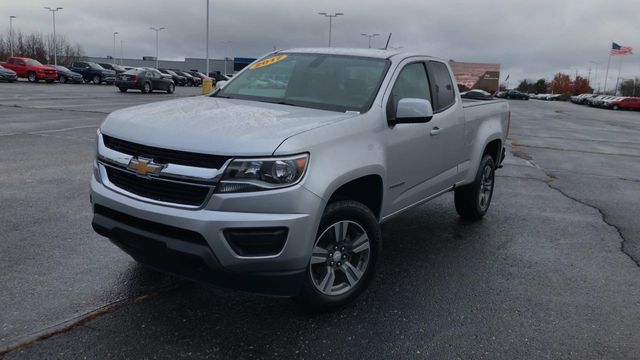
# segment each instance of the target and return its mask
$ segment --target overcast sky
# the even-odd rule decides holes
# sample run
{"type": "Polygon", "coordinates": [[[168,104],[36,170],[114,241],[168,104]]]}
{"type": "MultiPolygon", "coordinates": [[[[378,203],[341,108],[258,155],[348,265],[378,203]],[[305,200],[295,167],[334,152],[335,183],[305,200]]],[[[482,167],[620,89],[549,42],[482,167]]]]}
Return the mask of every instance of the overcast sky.
{"type": "MultiPolygon", "coordinates": [[[[636,0],[499,0],[466,1],[458,0],[398,0],[392,1],[370,0],[347,1],[255,0],[211,0],[212,36],[212,57],[235,56],[255,57],[276,48],[326,46],[328,42],[328,19],[317,15],[318,12],[344,12],[333,23],[333,45],[341,47],[367,47],[367,39],[360,33],[381,33],[373,42],[374,48],[383,46],[389,32],[394,33],[389,45],[458,61],[501,63],[502,78],[511,73],[511,82],[525,78],[552,77],[558,70],[587,76],[590,61],[600,62],[598,77],[603,78],[611,40],[638,49],[640,1],[636,0]]],[[[155,35],[149,26],[163,26],[167,28],[160,33],[160,59],[182,59],[186,57],[205,57],[205,0],[1,0],[0,11],[4,32],[8,31],[9,15],[15,15],[14,29],[26,32],[52,32],[51,13],[43,9],[44,6],[65,8],[57,13],[57,32],[72,41],[80,43],[87,55],[106,56],[112,53],[114,31],[120,32],[117,38],[117,53],[123,39],[125,57],[139,58],[144,55],[155,55],[155,35]]],[[[623,58],[622,76],[640,75],[640,60],[635,56],[613,57],[609,78],[614,81],[618,71],[618,61],[623,58]]],[[[596,65],[591,64],[593,77],[596,65]]]]}

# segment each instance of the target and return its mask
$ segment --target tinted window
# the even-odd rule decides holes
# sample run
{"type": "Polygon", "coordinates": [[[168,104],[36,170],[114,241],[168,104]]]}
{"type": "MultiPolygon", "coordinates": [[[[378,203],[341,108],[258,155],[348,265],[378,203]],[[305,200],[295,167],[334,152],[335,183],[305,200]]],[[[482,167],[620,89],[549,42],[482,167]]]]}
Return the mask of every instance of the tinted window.
{"type": "Polygon", "coordinates": [[[14,64],[15,60],[16,59],[10,58],[12,59],[9,59],[8,63],[10,64],[14,64]]]}
{"type": "Polygon", "coordinates": [[[16,59],[15,62],[16,65],[25,66],[25,62],[24,61],[20,59],[16,59]]]}
{"type": "Polygon", "coordinates": [[[447,66],[443,63],[432,61],[429,64],[430,70],[432,77],[432,89],[434,93],[434,111],[441,111],[449,107],[455,103],[455,95],[453,83],[447,66]]]}
{"type": "Polygon", "coordinates": [[[88,64],[92,69],[97,70],[104,70],[104,68],[99,65],[95,63],[88,63],[88,64]]]}
{"type": "Polygon", "coordinates": [[[140,69],[132,69],[127,71],[126,70],[125,74],[132,75],[138,75],[144,71],[140,69]]]}

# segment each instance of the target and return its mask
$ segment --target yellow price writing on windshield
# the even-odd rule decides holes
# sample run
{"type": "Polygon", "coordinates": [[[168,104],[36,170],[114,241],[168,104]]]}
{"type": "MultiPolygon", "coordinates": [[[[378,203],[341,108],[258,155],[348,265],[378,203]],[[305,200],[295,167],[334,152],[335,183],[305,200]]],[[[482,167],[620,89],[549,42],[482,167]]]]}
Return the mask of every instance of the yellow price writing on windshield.
{"type": "Polygon", "coordinates": [[[279,55],[262,60],[250,66],[251,70],[267,66],[278,62],[283,60],[289,56],[285,54],[281,54],[283,55],[279,55]]]}

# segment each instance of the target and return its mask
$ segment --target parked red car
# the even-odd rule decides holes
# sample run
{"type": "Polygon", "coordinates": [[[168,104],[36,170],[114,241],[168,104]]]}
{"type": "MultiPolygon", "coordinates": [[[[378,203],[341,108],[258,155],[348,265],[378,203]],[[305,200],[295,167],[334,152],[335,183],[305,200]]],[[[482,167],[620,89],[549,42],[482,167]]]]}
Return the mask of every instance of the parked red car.
{"type": "Polygon", "coordinates": [[[612,101],[607,104],[607,108],[614,110],[625,109],[640,109],[640,98],[627,97],[629,98],[624,98],[616,101],[612,101]]]}
{"type": "Polygon", "coordinates": [[[7,62],[0,63],[0,65],[17,73],[18,78],[27,78],[29,82],[38,82],[40,79],[50,83],[56,81],[58,76],[57,71],[55,68],[48,66],[42,64],[36,60],[30,58],[20,57],[10,57],[7,62]]]}

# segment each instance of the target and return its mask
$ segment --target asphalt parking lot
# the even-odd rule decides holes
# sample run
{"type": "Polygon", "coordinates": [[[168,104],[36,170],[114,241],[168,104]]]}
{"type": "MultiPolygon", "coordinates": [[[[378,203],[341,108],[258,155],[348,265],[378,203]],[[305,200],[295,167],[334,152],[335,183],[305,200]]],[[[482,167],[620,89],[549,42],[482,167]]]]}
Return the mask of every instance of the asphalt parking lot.
{"type": "Polygon", "coordinates": [[[0,291],[0,356],[8,359],[31,358],[458,358],[636,358],[640,352],[640,203],[640,113],[595,109],[562,102],[510,101],[513,113],[508,158],[499,173],[490,214],[480,223],[462,223],[454,211],[452,194],[447,194],[386,224],[383,231],[384,253],[376,281],[358,301],[337,313],[310,316],[290,300],[263,297],[196,284],[144,269],[90,228],[89,188],[95,131],[108,112],[131,105],[199,94],[199,88],[177,88],[175,95],[120,93],[113,86],[0,83],[0,291]]]}

